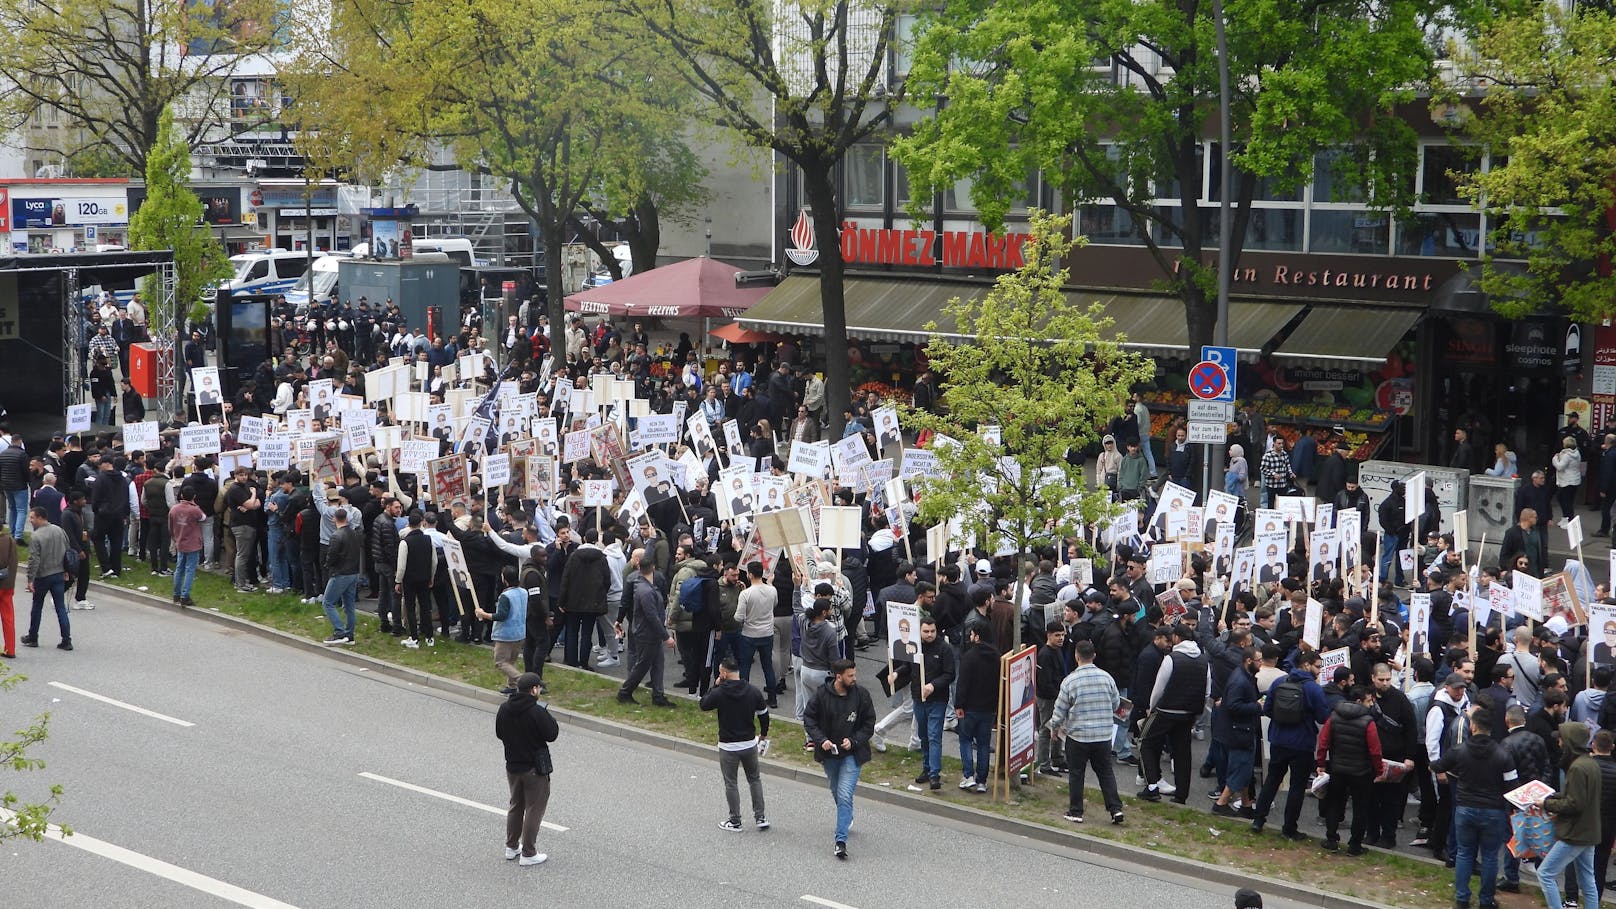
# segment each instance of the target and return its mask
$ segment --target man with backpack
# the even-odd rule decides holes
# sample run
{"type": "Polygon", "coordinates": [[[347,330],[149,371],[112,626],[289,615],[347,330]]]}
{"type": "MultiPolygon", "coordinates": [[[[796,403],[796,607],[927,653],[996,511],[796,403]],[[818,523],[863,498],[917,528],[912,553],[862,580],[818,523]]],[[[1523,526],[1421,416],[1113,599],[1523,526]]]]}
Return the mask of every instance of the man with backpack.
{"type": "MultiPolygon", "coordinates": [[[[1469,712],[1470,702],[1464,677],[1456,672],[1446,676],[1442,688],[1433,695],[1431,705],[1425,718],[1425,747],[1433,769],[1441,757],[1468,737],[1469,725],[1462,719],[1469,712]]],[[[1450,838],[1454,829],[1454,790],[1439,774],[1437,789],[1437,811],[1429,832],[1429,844],[1435,857],[1445,862],[1452,861],[1450,838]]]]}
{"type": "Polygon", "coordinates": [[[1329,717],[1330,710],[1322,689],[1316,681],[1321,659],[1317,651],[1303,650],[1296,659],[1294,669],[1271,686],[1266,695],[1263,712],[1270,720],[1269,732],[1270,752],[1269,772],[1255,807],[1255,818],[1250,826],[1253,833],[1262,833],[1282,781],[1288,776],[1290,780],[1281,833],[1287,839],[1303,843],[1307,838],[1297,829],[1314,759],[1318,725],[1329,717]]]}

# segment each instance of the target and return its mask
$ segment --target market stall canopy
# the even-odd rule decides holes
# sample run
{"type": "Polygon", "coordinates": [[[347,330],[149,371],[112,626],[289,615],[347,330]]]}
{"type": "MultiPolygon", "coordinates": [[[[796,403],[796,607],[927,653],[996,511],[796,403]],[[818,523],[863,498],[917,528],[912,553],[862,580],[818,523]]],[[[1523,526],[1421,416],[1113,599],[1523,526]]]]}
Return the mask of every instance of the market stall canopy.
{"type": "MultiPolygon", "coordinates": [[[[938,335],[959,338],[957,323],[943,311],[952,298],[977,300],[992,288],[987,282],[963,280],[915,280],[911,278],[857,275],[845,277],[844,298],[849,335],[875,340],[924,342],[931,336],[924,326],[935,320],[938,335]]],[[[1073,289],[1066,292],[1078,304],[1101,302],[1127,347],[1152,353],[1183,354],[1187,351],[1188,332],[1183,301],[1177,297],[1106,293],[1073,289]]],[[[823,331],[818,277],[793,274],[738,320],[742,325],[766,331],[819,334],[823,331]]],[[[1230,345],[1253,355],[1302,311],[1300,303],[1235,302],[1230,309],[1230,345]]]]}
{"type": "Polygon", "coordinates": [[[710,335],[733,344],[743,344],[768,343],[783,340],[784,336],[778,334],[750,329],[744,327],[737,323],[731,323],[709,331],[710,335]]]}
{"type": "Polygon", "coordinates": [[[1275,357],[1306,361],[1335,362],[1383,363],[1388,355],[1421,316],[1423,310],[1410,308],[1315,306],[1274,352],[1275,357]]]}
{"type": "Polygon", "coordinates": [[[708,258],[695,258],[652,269],[598,288],[589,288],[564,298],[567,311],[614,316],[652,318],[737,318],[774,289],[769,287],[736,288],[735,275],[744,269],[708,258]]]}

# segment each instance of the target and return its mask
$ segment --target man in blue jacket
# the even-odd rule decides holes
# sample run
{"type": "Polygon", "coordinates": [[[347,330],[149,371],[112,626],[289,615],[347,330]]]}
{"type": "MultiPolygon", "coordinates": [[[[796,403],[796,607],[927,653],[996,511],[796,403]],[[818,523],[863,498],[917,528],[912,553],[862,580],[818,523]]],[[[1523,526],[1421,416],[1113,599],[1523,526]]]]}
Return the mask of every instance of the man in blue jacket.
{"type": "Polygon", "coordinates": [[[1256,673],[1262,664],[1256,648],[1246,646],[1241,651],[1242,665],[1231,673],[1225,682],[1220,699],[1214,702],[1213,728],[1212,732],[1214,740],[1222,743],[1224,750],[1224,786],[1212,810],[1220,816],[1241,816],[1255,818],[1254,810],[1250,806],[1238,811],[1230,802],[1241,797],[1252,782],[1262,709],[1256,685],[1256,673]]]}
{"type": "Polygon", "coordinates": [[[1281,835],[1290,840],[1304,842],[1308,838],[1299,832],[1298,825],[1313,762],[1319,724],[1328,718],[1330,711],[1323,692],[1316,680],[1321,658],[1315,650],[1304,650],[1295,659],[1295,669],[1272,685],[1266,695],[1262,713],[1271,719],[1269,731],[1270,753],[1269,773],[1259,796],[1251,829],[1255,833],[1261,833],[1282,781],[1288,774],[1290,780],[1281,835]]]}

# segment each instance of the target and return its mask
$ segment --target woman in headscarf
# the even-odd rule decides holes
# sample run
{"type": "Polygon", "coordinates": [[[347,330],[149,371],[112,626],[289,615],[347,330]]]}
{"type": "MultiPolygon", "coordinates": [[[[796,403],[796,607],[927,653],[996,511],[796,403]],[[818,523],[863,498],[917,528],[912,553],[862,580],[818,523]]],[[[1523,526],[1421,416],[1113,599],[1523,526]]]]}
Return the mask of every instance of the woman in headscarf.
{"type": "Polygon", "coordinates": [[[1243,447],[1239,444],[1231,444],[1228,451],[1229,459],[1224,478],[1224,491],[1229,494],[1244,497],[1249,481],[1249,466],[1244,454],[1243,447]]]}

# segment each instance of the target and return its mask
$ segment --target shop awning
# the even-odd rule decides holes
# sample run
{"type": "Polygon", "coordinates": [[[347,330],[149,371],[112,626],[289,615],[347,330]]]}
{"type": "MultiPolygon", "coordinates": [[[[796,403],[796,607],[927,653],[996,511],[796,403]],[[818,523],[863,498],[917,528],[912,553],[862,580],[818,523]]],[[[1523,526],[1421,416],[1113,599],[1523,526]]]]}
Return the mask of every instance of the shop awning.
{"type": "Polygon", "coordinates": [[[697,318],[735,318],[770,292],[766,287],[736,287],[735,276],[742,268],[703,257],[674,263],[632,275],[624,280],[580,291],[564,298],[567,311],[630,317],[697,318]]]}
{"type": "Polygon", "coordinates": [[[1274,356],[1296,360],[1345,361],[1360,363],[1383,363],[1387,354],[1419,319],[1422,309],[1313,306],[1300,324],[1274,352],[1274,356]]]}
{"type": "MultiPolygon", "coordinates": [[[[975,299],[989,289],[986,284],[897,278],[850,276],[844,280],[844,306],[850,336],[892,341],[923,341],[931,336],[924,326],[935,320],[940,334],[951,335],[957,327],[942,311],[952,298],[975,299]]],[[[795,275],[788,278],[737,319],[747,327],[790,334],[823,333],[823,319],[818,276],[795,275]]]]}
{"type": "MultiPolygon", "coordinates": [[[[1188,328],[1183,301],[1177,297],[1130,295],[1101,298],[1107,313],[1115,322],[1115,330],[1125,337],[1124,346],[1162,354],[1183,354],[1188,352],[1188,328]]],[[[1244,353],[1255,353],[1263,349],[1272,338],[1302,310],[1300,303],[1236,302],[1230,304],[1229,345],[1244,353]]]]}

